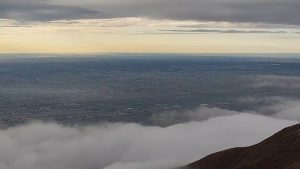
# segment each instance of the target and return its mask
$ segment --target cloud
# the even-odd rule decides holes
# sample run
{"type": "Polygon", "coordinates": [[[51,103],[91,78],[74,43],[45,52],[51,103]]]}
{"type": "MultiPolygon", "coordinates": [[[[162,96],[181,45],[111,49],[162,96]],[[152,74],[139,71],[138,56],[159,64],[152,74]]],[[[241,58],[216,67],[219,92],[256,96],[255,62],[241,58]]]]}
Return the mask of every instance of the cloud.
{"type": "Polygon", "coordinates": [[[256,115],[242,114],[223,117],[217,117],[201,122],[191,122],[183,124],[179,124],[164,128],[152,126],[143,126],[135,124],[108,124],[100,126],[92,126],[81,128],[61,126],[56,124],[33,123],[17,127],[0,130],[0,169],[7,169],[90,169],[101,168],[108,169],[160,169],[184,165],[219,150],[237,146],[247,146],[258,142],[269,136],[279,130],[294,123],[291,121],[282,120],[256,115]]]}
{"type": "Polygon", "coordinates": [[[45,21],[65,19],[83,19],[98,18],[102,18],[104,17],[102,13],[96,10],[88,9],[80,7],[72,6],[49,5],[49,4],[42,3],[42,1],[23,3],[25,2],[19,2],[1,1],[0,4],[0,18],[11,19],[23,21],[45,21]]]}
{"type": "Polygon", "coordinates": [[[212,107],[208,105],[201,105],[197,108],[192,110],[178,111],[170,111],[152,115],[149,120],[154,124],[161,126],[167,126],[183,122],[196,121],[203,121],[217,117],[224,116],[228,116],[245,113],[249,114],[262,115],[269,117],[274,118],[285,120],[289,120],[293,121],[300,120],[300,100],[296,98],[290,98],[274,96],[272,97],[243,97],[238,99],[237,101],[239,104],[248,105],[245,107],[251,107],[251,110],[232,110],[216,107],[212,107]]]}
{"type": "Polygon", "coordinates": [[[2,0],[0,3],[1,8],[0,17],[3,18],[26,19],[39,20],[48,20],[76,18],[86,18],[105,17],[109,18],[114,17],[133,17],[146,16],[156,18],[163,18],[185,20],[227,21],[230,22],[257,22],[264,23],[288,24],[300,25],[299,11],[300,3],[298,0],[288,0],[284,1],[276,0],[255,0],[251,1],[239,0],[184,0],[186,1],[178,0],[125,0],[121,1],[117,0],[104,0],[100,1],[90,0],[83,1],[67,0],[62,1],[54,0],[49,0],[45,1],[39,0],[29,0],[25,3],[21,3],[16,0],[2,0]]]}
{"type": "Polygon", "coordinates": [[[194,110],[178,111],[165,112],[160,114],[155,114],[149,119],[155,123],[161,126],[166,126],[171,124],[175,124],[179,122],[196,121],[203,121],[212,118],[220,116],[227,116],[241,113],[241,112],[230,110],[223,109],[215,107],[209,107],[206,105],[201,105],[201,106],[194,110]]]}
{"type": "Polygon", "coordinates": [[[231,33],[229,34],[240,33],[255,34],[266,33],[270,34],[271,33],[288,33],[285,31],[275,31],[259,30],[232,30],[234,29],[228,30],[212,29],[201,29],[185,30],[179,30],[181,29],[175,30],[175,29],[173,30],[161,30],[161,32],[172,33],[176,33],[180,34],[185,33],[231,33]]]}
{"type": "Polygon", "coordinates": [[[275,97],[264,97],[260,98],[254,97],[242,97],[237,101],[241,104],[251,104],[254,110],[247,112],[250,113],[259,114],[271,117],[280,119],[293,120],[295,121],[300,119],[300,100],[295,98],[277,97],[273,96],[275,97]]]}
{"type": "Polygon", "coordinates": [[[283,98],[277,97],[279,98],[273,98],[273,104],[259,108],[259,112],[260,112],[263,114],[268,114],[272,116],[273,117],[283,119],[292,120],[297,121],[295,120],[300,120],[300,101],[295,99],[291,99],[283,98]]]}
{"type": "Polygon", "coordinates": [[[296,76],[292,76],[276,75],[261,75],[257,76],[254,83],[253,82],[253,87],[260,88],[274,87],[279,88],[296,89],[300,89],[300,77],[296,76]]]}
{"type": "Polygon", "coordinates": [[[83,19],[61,20],[53,20],[45,22],[22,22],[9,19],[0,19],[0,28],[6,28],[10,30],[9,28],[21,28],[19,29],[28,28],[27,31],[41,30],[41,27],[48,29],[51,28],[51,30],[61,31],[65,29],[70,30],[84,32],[118,33],[121,34],[123,33],[128,34],[205,34],[209,33],[238,34],[238,33],[245,34],[275,34],[294,33],[295,31],[293,28],[285,27],[281,25],[278,25],[268,29],[264,28],[259,24],[244,24],[240,23],[218,22],[206,22],[202,21],[182,20],[158,19],[149,18],[133,17],[127,17],[125,18],[113,18],[91,19],[83,19]],[[194,28],[192,29],[186,29],[188,28],[194,28]]]}

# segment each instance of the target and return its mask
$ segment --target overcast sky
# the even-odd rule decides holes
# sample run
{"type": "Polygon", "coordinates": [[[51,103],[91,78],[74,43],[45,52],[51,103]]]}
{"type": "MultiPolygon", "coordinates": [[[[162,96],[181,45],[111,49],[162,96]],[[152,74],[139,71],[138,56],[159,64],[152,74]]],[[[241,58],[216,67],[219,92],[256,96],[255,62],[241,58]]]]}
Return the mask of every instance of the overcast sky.
{"type": "Polygon", "coordinates": [[[102,18],[125,17],[136,17],[145,16],[157,18],[171,19],[190,20],[224,21],[235,22],[257,22],[283,24],[300,24],[299,11],[300,5],[300,1],[296,0],[210,0],[126,0],[86,0],[82,1],[72,0],[26,0],[22,1],[18,0],[0,0],[0,17],[8,19],[25,20],[37,20],[44,21],[64,19],[83,19],[102,18]]]}
{"type": "Polygon", "coordinates": [[[7,52],[201,52],[221,53],[226,52],[300,52],[295,44],[300,42],[299,32],[300,20],[299,16],[300,0],[294,0],[177,0],[81,0],[0,0],[0,52],[7,52]],[[81,42],[75,41],[80,38],[81,42]]]}

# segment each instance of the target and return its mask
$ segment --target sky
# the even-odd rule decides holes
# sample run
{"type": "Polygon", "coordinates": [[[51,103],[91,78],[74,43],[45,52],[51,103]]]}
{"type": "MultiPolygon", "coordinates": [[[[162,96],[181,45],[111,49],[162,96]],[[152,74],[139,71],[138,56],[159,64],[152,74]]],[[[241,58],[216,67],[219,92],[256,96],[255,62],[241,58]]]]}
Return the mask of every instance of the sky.
{"type": "Polygon", "coordinates": [[[81,0],[0,0],[0,53],[120,53],[124,52],[141,53],[241,53],[299,53],[300,35],[299,0],[181,0],[81,0]]]}

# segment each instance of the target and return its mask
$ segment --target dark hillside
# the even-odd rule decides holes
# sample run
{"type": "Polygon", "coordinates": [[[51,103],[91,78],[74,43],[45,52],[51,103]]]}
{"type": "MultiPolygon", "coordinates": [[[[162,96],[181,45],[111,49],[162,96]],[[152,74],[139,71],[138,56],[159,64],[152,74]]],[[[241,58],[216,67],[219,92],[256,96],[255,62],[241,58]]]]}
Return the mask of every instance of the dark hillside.
{"type": "Polygon", "coordinates": [[[284,129],[258,144],[249,147],[235,148],[230,149],[215,153],[204,158],[189,165],[183,168],[190,169],[300,169],[300,124],[299,124],[284,129]]]}

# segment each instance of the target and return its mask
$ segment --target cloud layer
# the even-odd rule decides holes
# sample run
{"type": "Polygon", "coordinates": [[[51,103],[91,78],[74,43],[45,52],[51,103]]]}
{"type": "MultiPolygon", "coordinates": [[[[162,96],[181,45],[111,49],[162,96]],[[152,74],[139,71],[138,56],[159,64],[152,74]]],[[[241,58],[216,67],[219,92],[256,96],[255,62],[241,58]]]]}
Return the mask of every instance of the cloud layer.
{"type": "Polygon", "coordinates": [[[43,1],[41,0],[31,0],[20,2],[16,0],[0,0],[0,18],[4,18],[22,20],[38,20],[42,21],[62,19],[96,18],[129,17],[145,16],[149,17],[190,20],[227,21],[232,22],[258,22],[282,24],[300,24],[299,13],[300,2],[297,0],[288,0],[284,1],[276,0],[256,0],[252,1],[238,0],[184,0],[186,1],[178,0],[125,0],[121,1],[115,0],[104,0],[100,1],[90,0],[83,1],[67,0],[62,1],[54,0],[43,1]]]}
{"type": "Polygon", "coordinates": [[[261,76],[257,76],[255,83],[253,85],[254,87],[261,88],[265,88],[272,87],[290,89],[300,89],[300,77],[296,76],[292,76],[274,75],[259,75],[261,76]]]}
{"type": "Polygon", "coordinates": [[[135,124],[110,124],[99,126],[81,128],[71,127],[65,127],[55,124],[49,124],[33,123],[26,125],[0,131],[0,169],[96,169],[160,169],[183,165],[198,159],[216,151],[237,146],[247,146],[258,142],[269,136],[279,130],[294,123],[291,121],[280,120],[262,116],[246,114],[239,114],[225,117],[216,117],[206,121],[198,122],[191,122],[183,124],[179,124],[165,128],[157,127],[147,127],[135,124]]]}
{"type": "Polygon", "coordinates": [[[204,33],[226,33],[233,34],[237,33],[250,34],[264,34],[269,33],[267,34],[274,33],[288,33],[284,31],[277,31],[259,30],[235,30],[231,29],[227,30],[215,29],[199,29],[185,30],[179,29],[177,30],[161,30],[163,34],[164,33],[179,33],[177,34],[184,33],[204,33]]]}
{"type": "Polygon", "coordinates": [[[230,116],[244,113],[258,115],[262,115],[273,118],[285,120],[295,121],[300,120],[300,100],[295,98],[290,98],[274,96],[272,97],[242,97],[237,99],[237,103],[243,105],[249,105],[252,109],[238,110],[231,110],[218,107],[212,107],[208,105],[201,105],[197,108],[193,110],[178,111],[174,111],[164,112],[159,114],[155,114],[150,118],[152,122],[161,126],[166,126],[177,123],[181,122],[196,121],[204,121],[213,118],[221,116],[230,116]]]}
{"type": "Polygon", "coordinates": [[[15,20],[26,21],[32,21],[36,20],[41,21],[58,20],[63,19],[76,19],[80,18],[84,19],[97,18],[102,18],[102,13],[96,10],[95,10],[84,8],[73,6],[67,6],[55,5],[45,4],[44,1],[21,2],[17,2],[4,0],[0,1],[0,18],[15,19],[15,20]]]}

